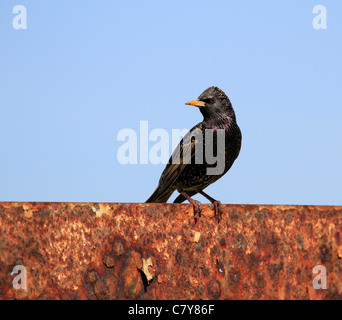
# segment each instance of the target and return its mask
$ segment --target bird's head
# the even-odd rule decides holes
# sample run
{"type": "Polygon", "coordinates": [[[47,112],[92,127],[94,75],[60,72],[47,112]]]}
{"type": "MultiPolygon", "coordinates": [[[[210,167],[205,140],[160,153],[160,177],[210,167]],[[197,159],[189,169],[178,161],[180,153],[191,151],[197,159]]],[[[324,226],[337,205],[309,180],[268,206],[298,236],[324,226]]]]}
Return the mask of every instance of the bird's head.
{"type": "Polygon", "coordinates": [[[198,107],[203,115],[205,120],[214,117],[222,115],[227,115],[231,117],[235,118],[235,114],[231,102],[227,96],[222,90],[214,86],[207,89],[195,100],[186,103],[186,105],[192,105],[198,107]]]}

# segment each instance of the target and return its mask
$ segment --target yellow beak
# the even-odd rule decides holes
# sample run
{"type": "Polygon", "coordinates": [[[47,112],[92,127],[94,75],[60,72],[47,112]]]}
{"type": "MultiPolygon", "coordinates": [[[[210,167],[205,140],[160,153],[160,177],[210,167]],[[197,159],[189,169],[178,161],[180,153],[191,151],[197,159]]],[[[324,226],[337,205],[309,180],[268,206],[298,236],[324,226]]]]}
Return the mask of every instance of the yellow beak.
{"type": "Polygon", "coordinates": [[[188,105],[192,105],[198,107],[204,107],[205,105],[206,104],[202,101],[198,99],[194,100],[193,100],[184,104],[188,105]]]}

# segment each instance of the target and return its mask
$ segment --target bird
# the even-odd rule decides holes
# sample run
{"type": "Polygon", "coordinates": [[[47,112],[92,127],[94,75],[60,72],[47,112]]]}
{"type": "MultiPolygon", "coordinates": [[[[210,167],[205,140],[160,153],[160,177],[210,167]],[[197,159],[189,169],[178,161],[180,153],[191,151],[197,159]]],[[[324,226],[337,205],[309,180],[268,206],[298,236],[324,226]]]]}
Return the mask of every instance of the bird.
{"type": "Polygon", "coordinates": [[[184,104],[198,107],[203,117],[203,121],[194,126],[183,138],[175,149],[166,166],[161,175],[157,188],[145,203],[166,203],[173,193],[177,190],[179,194],[174,201],[174,203],[181,203],[187,199],[193,206],[195,222],[196,223],[202,211],[202,204],[198,201],[192,198],[195,194],[200,194],[209,200],[214,206],[215,215],[220,222],[222,214],[221,202],[216,200],[208,195],[203,190],[210,185],[222,177],[230,169],[240,152],[242,140],[242,134],[236,120],[236,115],[230,100],[223,90],[215,86],[206,89],[197,99],[190,101],[184,104]],[[215,166],[212,161],[208,161],[206,156],[209,149],[214,151],[212,153],[213,158],[216,149],[217,165],[219,161],[218,156],[224,157],[222,170],[214,174],[208,174],[210,169],[214,170],[215,166]],[[220,144],[219,137],[223,134],[224,145],[220,144]],[[212,132],[211,137],[207,135],[208,132],[212,132]]]}

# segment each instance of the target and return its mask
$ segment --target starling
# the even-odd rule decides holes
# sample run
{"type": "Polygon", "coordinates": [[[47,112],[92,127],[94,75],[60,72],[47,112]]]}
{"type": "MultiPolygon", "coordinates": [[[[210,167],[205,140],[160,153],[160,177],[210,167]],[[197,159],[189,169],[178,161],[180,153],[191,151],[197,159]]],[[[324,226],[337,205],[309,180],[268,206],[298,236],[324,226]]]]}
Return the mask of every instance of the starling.
{"type": "Polygon", "coordinates": [[[229,99],[223,91],[217,87],[212,86],[207,89],[195,100],[186,103],[186,105],[192,105],[198,107],[203,116],[203,121],[194,126],[180,142],[178,146],[174,151],[160,178],[158,186],[146,203],[165,203],[176,189],[180,195],[175,199],[174,203],[181,203],[186,200],[193,204],[195,221],[196,222],[202,210],[201,202],[190,198],[198,193],[207,198],[214,206],[215,214],[219,221],[222,213],[221,203],[212,198],[202,191],[208,186],[224,175],[230,168],[239,154],[241,146],[242,135],[239,127],[236,122],[235,112],[229,99]],[[208,170],[216,168],[212,160],[208,161],[207,155],[211,149],[213,158],[216,151],[217,165],[219,162],[218,156],[223,157],[222,165],[222,169],[212,175],[208,170]],[[219,140],[220,134],[223,139],[219,140]],[[210,130],[212,133],[210,137],[210,130]]]}

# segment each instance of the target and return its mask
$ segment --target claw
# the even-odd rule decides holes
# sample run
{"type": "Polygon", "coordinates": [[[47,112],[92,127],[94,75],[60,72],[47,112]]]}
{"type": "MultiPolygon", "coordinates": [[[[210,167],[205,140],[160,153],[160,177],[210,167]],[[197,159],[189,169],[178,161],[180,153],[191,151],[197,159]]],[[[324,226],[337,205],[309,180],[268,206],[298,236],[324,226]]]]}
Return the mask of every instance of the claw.
{"type": "Polygon", "coordinates": [[[219,223],[222,217],[222,209],[221,202],[214,199],[201,190],[197,191],[201,194],[211,202],[214,206],[214,213],[216,218],[218,222],[219,223]]]}
{"type": "Polygon", "coordinates": [[[202,205],[199,201],[191,199],[190,203],[191,202],[192,203],[194,212],[194,216],[195,224],[196,224],[198,220],[201,215],[201,213],[203,209],[202,205]]]}
{"type": "Polygon", "coordinates": [[[195,224],[196,224],[201,214],[203,208],[201,203],[198,201],[193,199],[185,192],[180,189],[177,189],[178,192],[193,205],[194,215],[195,224]]]}
{"type": "Polygon", "coordinates": [[[222,216],[222,209],[221,202],[219,201],[215,201],[213,202],[214,208],[215,216],[219,224],[220,220],[221,222],[222,216]]]}

